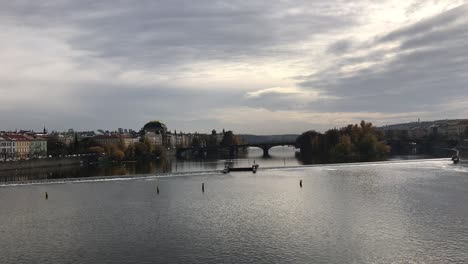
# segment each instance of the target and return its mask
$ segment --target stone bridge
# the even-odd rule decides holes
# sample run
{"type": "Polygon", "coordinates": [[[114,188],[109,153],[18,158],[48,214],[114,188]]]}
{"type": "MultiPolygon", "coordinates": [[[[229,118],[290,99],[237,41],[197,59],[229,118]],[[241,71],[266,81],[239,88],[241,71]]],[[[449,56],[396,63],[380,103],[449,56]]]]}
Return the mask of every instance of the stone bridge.
{"type": "Polygon", "coordinates": [[[225,146],[213,146],[197,147],[193,147],[177,148],[177,155],[180,156],[183,152],[188,151],[206,152],[208,150],[222,150],[220,149],[228,150],[232,153],[234,153],[234,149],[235,150],[242,148],[251,147],[255,147],[259,148],[263,150],[263,156],[265,157],[269,157],[269,151],[272,147],[281,146],[295,146],[297,142],[288,141],[285,141],[281,142],[276,142],[254,143],[247,143],[235,145],[225,146]]]}
{"type": "Polygon", "coordinates": [[[268,157],[269,155],[269,151],[272,147],[281,146],[295,146],[296,144],[296,142],[288,142],[284,141],[286,142],[281,142],[261,143],[255,143],[249,144],[249,143],[237,145],[232,146],[235,147],[239,148],[250,147],[255,147],[259,148],[263,150],[263,155],[264,157],[268,157]]]}

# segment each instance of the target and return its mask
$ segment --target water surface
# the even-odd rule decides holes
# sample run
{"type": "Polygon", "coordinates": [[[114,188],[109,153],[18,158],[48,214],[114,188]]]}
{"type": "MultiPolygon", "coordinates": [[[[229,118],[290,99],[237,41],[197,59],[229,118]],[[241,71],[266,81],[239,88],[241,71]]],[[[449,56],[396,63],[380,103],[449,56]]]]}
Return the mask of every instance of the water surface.
{"type": "Polygon", "coordinates": [[[399,162],[322,166],[261,170],[257,174],[247,173],[220,174],[216,173],[170,174],[163,177],[154,176],[126,179],[102,179],[83,182],[52,183],[21,185],[3,185],[0,189],[0,263],[319,263],[468,263],[468,168],[451,164],[446,160],[423,160],[415,162],[399,162]],[[44,194],[47,190],[50,199],[45,200],[44,194]],[[299,179],[303,179],[303,188],[299,187],[299,179]],[[201,189],[201,183],[205,182],[205,193],[201,189]],[[160,189],[159,196],[156,191],[158,184],[160,189]]]}

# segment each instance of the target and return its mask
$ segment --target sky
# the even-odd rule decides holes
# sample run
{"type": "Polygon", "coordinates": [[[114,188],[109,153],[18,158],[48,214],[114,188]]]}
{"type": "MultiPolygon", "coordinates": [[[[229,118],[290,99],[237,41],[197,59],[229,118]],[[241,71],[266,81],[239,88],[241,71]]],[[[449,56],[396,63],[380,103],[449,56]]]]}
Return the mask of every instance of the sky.
{"type": "Polygon", "coordinates": [[[149,120],[161,120],[172,130],[187,132],[208,132],[214,129],[232,130],[237,133],[269,134],[298,133],[313,129],[319,131],[365,120],[381,125],[410,121],[468,117],[468,1],[394,0],[366,1],[331,0],[327,1],[265,0],[196,0],[141,0],[137,1],[51,0],[46,1],[0,0],[0,130],[47,128],[60,131],[72,128],[79,130],[130,128],[138,130],[149,120]]]}

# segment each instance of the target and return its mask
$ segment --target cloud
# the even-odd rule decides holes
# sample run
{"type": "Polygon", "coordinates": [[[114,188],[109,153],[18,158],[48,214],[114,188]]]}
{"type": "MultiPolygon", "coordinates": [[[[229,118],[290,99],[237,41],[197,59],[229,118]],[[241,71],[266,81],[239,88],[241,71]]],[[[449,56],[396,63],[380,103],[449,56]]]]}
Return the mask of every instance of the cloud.
{"type": "Polygon", "coordinates": [[[468,34],[465,28],[468,28],[467,7],[461,6],[433,17],[391,32],[371,43],[360,43],[357,48],[351,51],[352,55],[339,59],[336,64],[329,68],[310,76],[300,85],[305,88],[321,89],[327,93],[338,98],[333,104],[322,104],[312,110],[316,111],[374,111],[384,113],[397,113],[414,112],[431,114],[436,114],[444,109],[444,104],[460,98],[468,98],[465,92],[468,79],[466,72],[468,68],[468,34]]]}
{"type": "Polygon", "coordinates": [[[342,27],[352,22],[353,18],[336,16],[333,4],[307,3],[300,1],[288,1],[276,3],[269,1],[214,1],[203,0],[195,2],[182,0],[168,1],[143,1],[136,4],[126,1],[105,1],[97,3],[90,1],[59,1],[52,4],[37,2],[33,4],[26,1],[11,1],[2,8],[6,18],[18,16],[26,26],[39,28],[48,27],[53,28],[64,24],[70,26],[76,33],[66,38],[67,42],[75,48],[89,52],[94,56],[108,60],[114,60],[119,63],[127,62],[131,58],[132,67],[167,67],[200,60],[241,60],[252,56],[263,58],[273,55],[289,55],[292,51],[284,46],[307,38],[311,38],[329,29],[342,27]]]}
{"type": "Polygon", "coordinates": [[[443,30],[454,25],[458,22],[465,22],[466,15],[468,8],[465,4],[460,6],[452,9],[435,16],[416,23],[391,32],[378,39],[379,42],[384,42],[393,41],[416,37],[435,31],[443,30]]]}
{"type": "Polygon", "coordinates": [[[265,95],[270,94],[289,95],[305,94],[307,92],[302,91],[295,87],[275,87],[271,88],[268,88],[255,91],[247,92],[246,95],[247,98],[256,98],[265,95]]]}
{"type": "Polygon", "coordinates": [[[328,48],[328,52],[335,54],[341,54],[349,50],[352,46],[352,42],[349,40],[341,40],[331,44],[328,48]]]}
{"type": "Polygon", "coordinates": [[[452,106],[468,100],[464,90],[467,84],[467,7],[460,1],[389,1],[302,1],[298,0],[276,1],[257,0],[253,1],[192,1],[184,0],[131,2],[127,1],[31,1],[2,1],[0,11],[0,28],[2,35],[0,46],[0,129],[41,128],[43,124],[56,129],[88,129],[125,127],[137,129],[149,119],[162,119],[173,129],[208,131],[221,128],[270,134],[276,131],[300,132],[305,129],[318,128],[365,118],[378,121],[379,117],[394,122],[418,117],[435,118],[445,113],[451,117],[466,114],[465,110],[452,106]]]}

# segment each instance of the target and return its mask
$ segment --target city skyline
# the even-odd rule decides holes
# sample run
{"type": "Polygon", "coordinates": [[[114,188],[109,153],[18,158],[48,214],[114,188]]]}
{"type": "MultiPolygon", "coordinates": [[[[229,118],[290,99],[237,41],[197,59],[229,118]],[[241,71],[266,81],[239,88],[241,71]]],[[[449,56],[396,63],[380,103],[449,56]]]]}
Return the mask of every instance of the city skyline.
{"type": "Polygon", "coordinates": [[[137,6],[132,2],[120,1],[86,2],[66,1],[42,2],[0,1],[0,27],[3,33],[0,51],[4,63],[0,67],[0,130],[23,129],[41,130],[45,124],[48,129],[62,131],[67,129],[86,130],[127,128],[138,129],[149,120],[160,119],[170,128],[190,132],[224,128],[243,134],[297,134],[313,128],[320,131],[366,120],[379,126],[410,121],[464,118],[468,116],[467,104],[468,64],[468,8],[465,1],[380,1],[376,3],[366,1],[344,2],[338,0],[325,3],[321,1],[249,1],[140,1],[137,6]]]}

